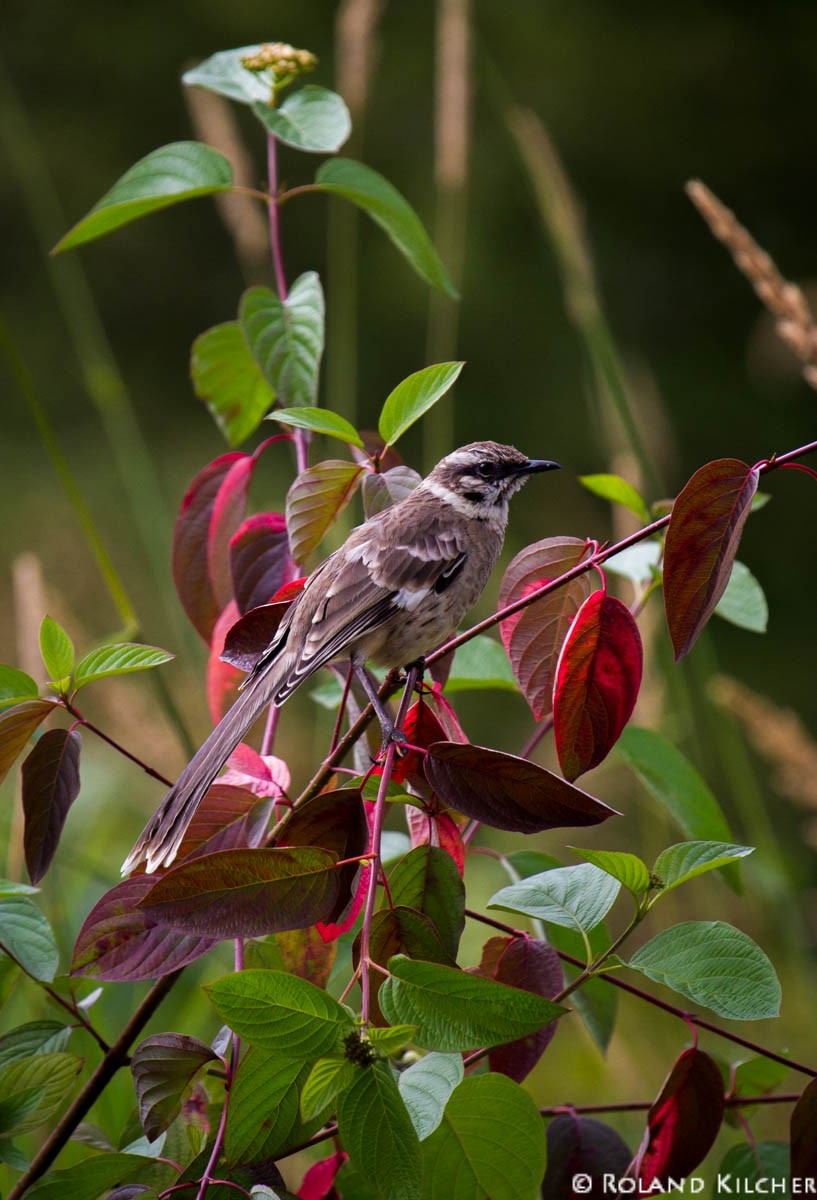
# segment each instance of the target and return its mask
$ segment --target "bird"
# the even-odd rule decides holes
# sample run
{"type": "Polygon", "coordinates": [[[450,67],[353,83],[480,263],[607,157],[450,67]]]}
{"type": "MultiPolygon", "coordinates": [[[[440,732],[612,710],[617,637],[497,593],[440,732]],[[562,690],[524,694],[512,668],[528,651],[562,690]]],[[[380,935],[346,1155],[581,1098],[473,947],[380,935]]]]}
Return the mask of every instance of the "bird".
{"type": "Polygon", "coordinates": [[[547,459],[531,459],[514,447],[481,440],[461,447],[444,457],[407,497],[355,527],[344,543],[317,566],[285,614],[272,639],[243,684],[236,701],[187,764],[144,829],[121,869],[125,875],[144,863],[147,874],[173,864],[187,828],[209,787],[246,732],[267,705],[281,706],[320,666],[347,657],[375,708],[386,743],[402,739],[385,710],[364,664],[368,662],[391,668],[413,665],[449,638],[482,593],[503,546],[510,499],[532,474],[558,469],[560,464],[547,459]]]}

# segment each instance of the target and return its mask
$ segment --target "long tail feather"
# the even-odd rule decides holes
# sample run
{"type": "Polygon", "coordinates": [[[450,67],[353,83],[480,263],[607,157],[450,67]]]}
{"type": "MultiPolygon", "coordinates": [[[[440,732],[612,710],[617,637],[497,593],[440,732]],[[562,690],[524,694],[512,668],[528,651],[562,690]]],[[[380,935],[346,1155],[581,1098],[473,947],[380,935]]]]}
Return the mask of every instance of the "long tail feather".
{"type": "Polygon", "coordinates": [[[122,874],[126,875],[144,860],[148,874],[173,862],[185,833],[200,803],[216,776],[247,730],[274,696],[280,682],[280,672],[269,669],[249,681],[234,704],[185,767],[144,829],[122,867],[122,874]]]}

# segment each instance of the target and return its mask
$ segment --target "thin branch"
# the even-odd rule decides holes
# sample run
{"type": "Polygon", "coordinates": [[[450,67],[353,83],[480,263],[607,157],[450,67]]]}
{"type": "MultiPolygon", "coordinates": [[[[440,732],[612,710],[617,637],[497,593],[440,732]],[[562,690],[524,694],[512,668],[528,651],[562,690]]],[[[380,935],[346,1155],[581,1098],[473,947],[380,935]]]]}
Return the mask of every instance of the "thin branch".
{"type": "Polygon", "coordinates": [[[91,722],[67,699],[63,699],[61,703],[70,714],[74,716],[79,723],[125,757],[141,768],[147,774],[169,788],[174,782],[150,766],[111,737],[91,722]]]}
{"type": "MultiPolygon", "coordinates": [[[[593,1105],[559,1105],[540,1108],[539,1113],[544,1117],[553,1117],[566,1114],[575,1114],[580,1115],[620,1113],[642,1111],[647,1111],[653,1107],[654,1101],[605,1103],[593,1105]]],[[[794,1104],[800,1099],[800,1093],[779,1093],[770,1095],[748,1096],[731,1096],[725,1098],[724,1105],[728,1108],[736,1108],[774,1104],[794,1104]]]]}

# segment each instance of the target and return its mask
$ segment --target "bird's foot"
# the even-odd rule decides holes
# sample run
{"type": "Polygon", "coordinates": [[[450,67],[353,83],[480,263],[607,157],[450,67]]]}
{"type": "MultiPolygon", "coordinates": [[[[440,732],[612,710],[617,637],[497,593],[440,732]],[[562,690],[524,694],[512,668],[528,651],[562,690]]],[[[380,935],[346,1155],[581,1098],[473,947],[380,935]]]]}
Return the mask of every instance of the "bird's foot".
{"type": "Polygon", "coordinates": [[[382,739],[378,755],[378,762],[382,762],[390,746],[394,745],[398,757],[403,757],[407,751],[404,746],[407,741],[407,736],[403,730],[398,728],[394,723],[390,722],[381,724],[382,739]]]}

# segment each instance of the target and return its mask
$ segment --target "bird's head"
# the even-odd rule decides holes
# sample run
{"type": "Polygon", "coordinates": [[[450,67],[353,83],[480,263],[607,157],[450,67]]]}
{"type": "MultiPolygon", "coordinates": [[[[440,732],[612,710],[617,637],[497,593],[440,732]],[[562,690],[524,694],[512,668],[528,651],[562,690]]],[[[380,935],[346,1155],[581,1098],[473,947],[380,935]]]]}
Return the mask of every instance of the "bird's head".
{"type": "Polygon", "coordinates": [[[530,459],[514,447],[484,440],[461,447],[441,460],[425,480],[425,486],[442,500],[449,502],[465,515],[485,519],[497,518],[505,520],[509,498],[522,487],[531,474],[558,469],[560,464],[549,460],[530,459]]]}

